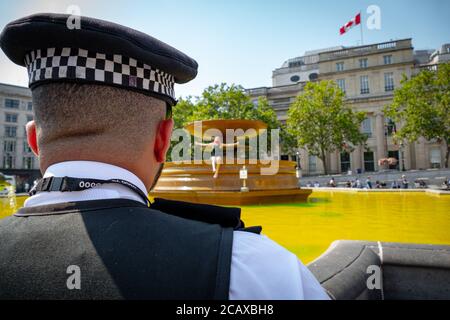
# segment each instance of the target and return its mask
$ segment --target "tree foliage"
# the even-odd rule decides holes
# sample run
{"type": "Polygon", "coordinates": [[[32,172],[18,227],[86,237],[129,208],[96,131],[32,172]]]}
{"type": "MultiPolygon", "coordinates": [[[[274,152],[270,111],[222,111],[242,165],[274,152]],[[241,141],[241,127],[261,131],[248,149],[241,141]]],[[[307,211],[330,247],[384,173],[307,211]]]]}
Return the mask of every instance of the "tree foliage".
{"type": "Polygon", "coordinates": [[[385,108],[385,114],[395,121],[400,123],[401,127],[394,136],[398,139],[413,142],[422,137],[431,140],[435,139],[446,144],[447,150],[445,160],[445,166],[448,168],[449,163],[450,143],[450,63],[438,65],[438,70],[434,71],[426,69],[409,79],[403,78],[401,87],[395,90],[393,102],[385,108]]]}
{"type": "Polygon", "coordinates": [[[181,128],[191,122],[199,120],[232,119],[247,119],[260,120],[267,123],[269,129],[278,128],[280,124],[273,109],[269,105],[267,99],[263,98],[258,99],[258,103],[254,103],[246,93],[243,87],[235,85],[228,85],[223,83],[219,85],[210,86],[204,90],[201,96],[197,97],[189,97],[186,99],[180,99],[177,105],[174,109],[174,118],[176,127],[181,128]]]}
{"type": "Polygon", "coordinates": [[[328,174],[326,159],[327,154],[336,150],[341,151],[346,150],[346,146],[350,144],[355,145],[365,144],[367,136],[360,132],[361,124],[365,117],[365,112],[355,112],[344,103],[344,92],[332,81],[322,81],[318,82],[310,82],[305,85],[304,90],[296,99],[288,111],[288,122],[287,120],[288,131],[297,139],[299,146],[307,149],[309,154],[319,157],[322,161],[324,166],[325,174],[328,174]]]}
{"type": "MultiPolygon", "coordinates": [[[[232,119],[237,119],[260,120],[267,124],[268,128],[268,138],[270,139],[270,129],[280,129],[280,135],[282,142],[284,138],[287,142],[282,144],[284,150],[292,149],[293,143],[293,139],[289,134],[284,126],[278,121],[277,116],[273,108],[269,104],[266,98],[260,97],[257,102],[253,102],[247,94],[242,86],[236,85],[228,85],[223,83],[207,87],[200,96],[194,97],[189,97],[179,100],[178,104],[174,107],[173,114],[175,124],[175,128],[183,128],[189,123],[199,120],[232,119]]],[[[268,146],[270,149],[270,140],[268,140],[268,146]]]]}

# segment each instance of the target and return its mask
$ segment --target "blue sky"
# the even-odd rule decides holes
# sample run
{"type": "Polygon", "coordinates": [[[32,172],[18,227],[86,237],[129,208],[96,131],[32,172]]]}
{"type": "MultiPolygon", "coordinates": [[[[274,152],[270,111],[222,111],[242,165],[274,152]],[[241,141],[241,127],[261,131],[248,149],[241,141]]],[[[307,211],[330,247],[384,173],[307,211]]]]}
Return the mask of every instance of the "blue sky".
{"type": "MultiPolygon", "coordinates": [[[[344,36],[339,35],[339,28],[361,10],[364,29],[364,44],[387,41],[392,39],[413,38],[413,44],[416,49],[435,49],[444,43],[450,43],[450,23],[448,17],[450,10],[450,0],[348,0],[342,1],[320,0],[311,1],[291,0],[151,0],[142,1],[123,0],[45,0],[41,1],[23,0],[0,0],[0,28],[12,20],[37,12],[66,12],[68,6],[73,4],[79,6],[83,15],[104,19],[132,27],[147,33],[183,51],[199,62],[199,76],[189,84],[176,86],[177,95],[199,95],[206,86],[216,83],[223,82],[240,84],[247,88],[271,85],[271,72],[289,58],[302,55],[305,51],[341,45],[352,46],[360,43],[360,28],[352,29],[344,36]],[[369,5],[378,5],[381,10],[381,30],[368,30],[365,26],[368,15],[366,11],[369,5]]],[[[0,56],[0,82],[26,86],[27,82],[26,69],[14,66],[1,51],[0,56]]]]}

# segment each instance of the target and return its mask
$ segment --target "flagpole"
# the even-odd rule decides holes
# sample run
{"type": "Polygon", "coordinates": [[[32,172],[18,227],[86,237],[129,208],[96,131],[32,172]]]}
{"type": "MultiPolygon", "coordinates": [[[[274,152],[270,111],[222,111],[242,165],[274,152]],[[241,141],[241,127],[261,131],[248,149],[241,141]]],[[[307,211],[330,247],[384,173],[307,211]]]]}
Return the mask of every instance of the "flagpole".
{"type": "MultiPolygon", "coordinates": [[[[361,37],[361,45],[364,45],[363,38],[363,31],[362,20],[360,23],[361,37]]],[[[360,15],[361,17],[361,13],[360,11],[360,15]]]]}

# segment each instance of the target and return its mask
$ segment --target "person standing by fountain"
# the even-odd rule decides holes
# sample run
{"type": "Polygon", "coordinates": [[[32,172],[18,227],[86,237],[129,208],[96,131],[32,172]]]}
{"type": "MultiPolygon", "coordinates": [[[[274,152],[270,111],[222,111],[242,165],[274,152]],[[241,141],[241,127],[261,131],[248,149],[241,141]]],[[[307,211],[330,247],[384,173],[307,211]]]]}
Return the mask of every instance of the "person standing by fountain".
{"type": "Polygon", "coordinates": [[[212,148],[211,153],[211,160],[212,170],[214,174],[212,178],[217,179],[219,174],[220,167],[223,162],[223,154],[224,148],[230,147],[234,147],[238,145],[239,145],[239,141],[235,143],[225,144],[222,142],[222,138],[220,136],[216,136],[212,142],[210,143],[203,143],[195,142],[196,145],[203,147],[212,148]]]}

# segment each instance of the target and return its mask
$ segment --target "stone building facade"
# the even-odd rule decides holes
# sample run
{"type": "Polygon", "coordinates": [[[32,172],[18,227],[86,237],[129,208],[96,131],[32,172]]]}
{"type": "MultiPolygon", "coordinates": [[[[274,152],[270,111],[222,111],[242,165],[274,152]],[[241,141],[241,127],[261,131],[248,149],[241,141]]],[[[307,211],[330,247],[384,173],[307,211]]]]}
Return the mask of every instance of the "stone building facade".
{"type": "MultiPolygon", "coordinates": [[[[394,90],[399,87],[403,75],[409,77],[422,68],[433,68],[439,63],[450,61],[450,45],[445,45],[439,50],[434,51],[424,50],[414,52],[411,39],[400,40],[355,47],[342,47],[320,50],[307,55],[308,59],[297,58],[289,60],[273,72],[273,88],[257,88],[246,90],[253,99],[263,96],[267,98],[282,122],[286,122],[288,109],[307,81],[324,80],[334,80],[345,93],[347,103],[355,110],[365,112],[367,116],[360,129],[368,136],[367,148],[360,146],[354,148],[353,152],[335,152],[328,155],[327,164],[329,173],[364,172],[373,172],[381,169],[378,165],[378,160],[384,158],[397,158],[397,163],[389,168],[403,170],[437,168],[444,167],[445,146],[434,141],[427,141],[423,139],[411,144],[396,144],[391,136],[400,126],[384,116],[383,108],[392,102],[394,90]],[[305,75],[305,70],[313,70],[316,74],[311,78],[311,73],[305,75]],[[297,65],[289,62],[300,61],[297,65]]],[[[322,163],[317,157],[309,155],[307,150],[299,150],[303,175],[317,175],[325,172],[322,163]]],[[[283,154],[282,158],[296,158],[283,154]]]]}
{"type": "Polygon", "coordinates": [[[17,191],[24,191],[25,183],[31,184],[40,175],[38,158],[32,152],[27,143],[25,127],[26,123],[33,119],[33,108],[30,89],[6,84],[0,84],[0,172],[6,175],[13,175],[16,177],[17,191]]]}

